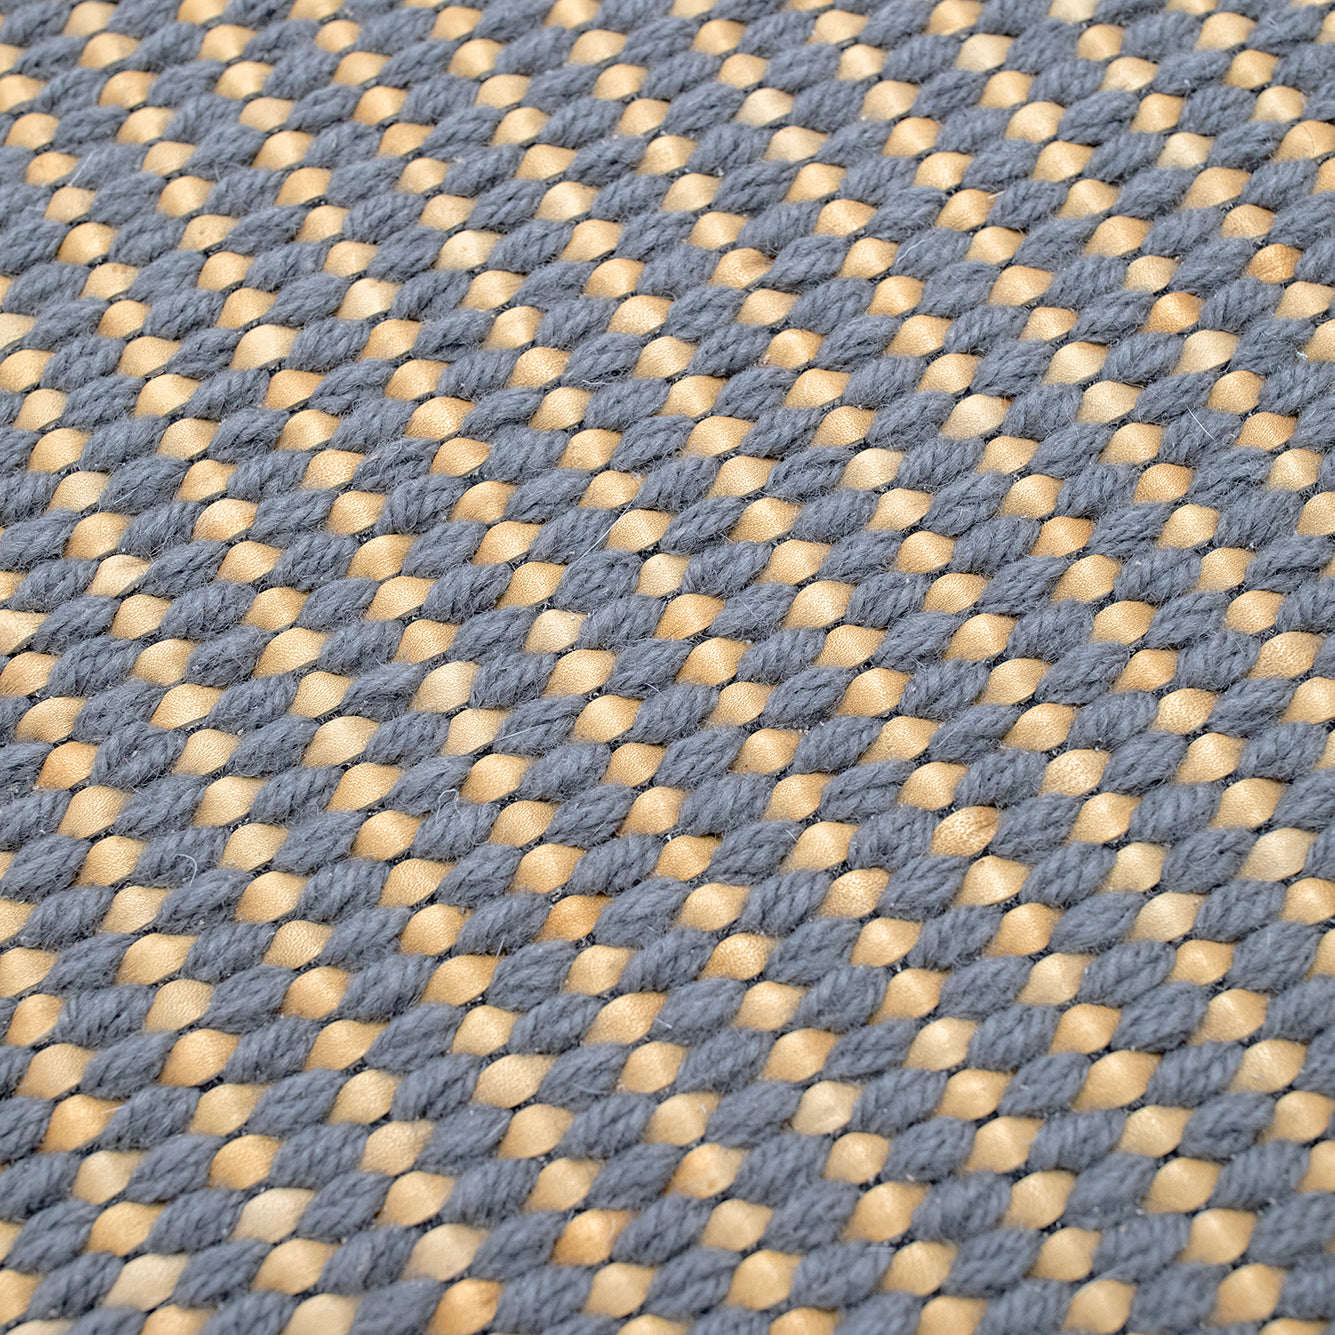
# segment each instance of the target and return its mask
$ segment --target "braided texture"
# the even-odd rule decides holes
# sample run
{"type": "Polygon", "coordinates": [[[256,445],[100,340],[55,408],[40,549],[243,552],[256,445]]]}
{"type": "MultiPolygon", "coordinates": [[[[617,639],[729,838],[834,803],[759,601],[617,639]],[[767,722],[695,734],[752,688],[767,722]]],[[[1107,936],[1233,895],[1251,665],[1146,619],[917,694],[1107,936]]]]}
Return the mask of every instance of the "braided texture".
{"type": "Polygon", "coordinates": [[[1335,1316],[1335,20],[1330,0],[704,0],[3,0],[0,16],[0,1332],[58,1335],[1318,1335],[1335,1316]]]}

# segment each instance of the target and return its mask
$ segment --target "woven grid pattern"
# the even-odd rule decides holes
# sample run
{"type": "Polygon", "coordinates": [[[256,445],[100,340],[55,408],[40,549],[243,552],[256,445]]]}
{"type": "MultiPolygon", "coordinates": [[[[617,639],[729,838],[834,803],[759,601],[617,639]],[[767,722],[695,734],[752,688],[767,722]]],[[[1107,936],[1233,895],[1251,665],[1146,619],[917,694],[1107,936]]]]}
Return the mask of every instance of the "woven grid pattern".
{"type": "Polygon", "coordinates": [[[398,0],[7,0],[0,33],[0,997],[0,1330],[36,1335],[1168,1335],[1317,1335],[1335,1315],[1335,637],[1335,10],[1274,0],[554,0],[487,0],[476,8],[398,0]]]}

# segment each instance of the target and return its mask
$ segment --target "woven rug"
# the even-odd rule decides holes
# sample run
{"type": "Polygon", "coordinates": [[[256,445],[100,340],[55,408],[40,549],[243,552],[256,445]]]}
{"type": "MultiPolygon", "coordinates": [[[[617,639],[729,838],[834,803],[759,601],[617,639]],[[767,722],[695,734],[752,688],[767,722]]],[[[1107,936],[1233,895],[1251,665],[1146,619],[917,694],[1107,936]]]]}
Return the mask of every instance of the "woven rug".
{"type": "Polygon", "coordinates": [[[0,1331],[46,1335],[1320,1335],[1335,1308],[1335,7],[1266,0],[389,0],[3,0],[0,55],[0,1331]]]}

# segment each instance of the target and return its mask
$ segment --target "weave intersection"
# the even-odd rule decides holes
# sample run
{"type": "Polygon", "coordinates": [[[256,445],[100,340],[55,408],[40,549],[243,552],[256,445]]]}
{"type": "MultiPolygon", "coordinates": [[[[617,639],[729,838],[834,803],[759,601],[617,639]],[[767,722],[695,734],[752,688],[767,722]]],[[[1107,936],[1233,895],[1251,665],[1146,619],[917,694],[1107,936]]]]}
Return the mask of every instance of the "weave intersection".
{"type": "Polygon", "coordinates": [[[0,0],[0,1333],[26,1335],[1324,1335],[1335,1323],[1335,2],[1231,0],[0,0]]]}

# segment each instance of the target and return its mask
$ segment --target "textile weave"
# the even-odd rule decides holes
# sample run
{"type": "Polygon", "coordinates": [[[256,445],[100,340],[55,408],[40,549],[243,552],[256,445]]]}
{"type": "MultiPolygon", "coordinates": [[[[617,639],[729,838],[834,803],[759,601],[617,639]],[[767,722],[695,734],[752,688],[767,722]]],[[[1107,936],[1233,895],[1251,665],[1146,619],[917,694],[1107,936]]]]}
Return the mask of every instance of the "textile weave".
{"type": "Polygon", "coordinates": [[[1335,1315],[1335,20],[1331,0],[345,0],[2,0],[0,16],[0,1331],[53,1335],[1319,1335],[1335,1315]]]}

